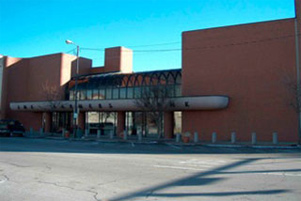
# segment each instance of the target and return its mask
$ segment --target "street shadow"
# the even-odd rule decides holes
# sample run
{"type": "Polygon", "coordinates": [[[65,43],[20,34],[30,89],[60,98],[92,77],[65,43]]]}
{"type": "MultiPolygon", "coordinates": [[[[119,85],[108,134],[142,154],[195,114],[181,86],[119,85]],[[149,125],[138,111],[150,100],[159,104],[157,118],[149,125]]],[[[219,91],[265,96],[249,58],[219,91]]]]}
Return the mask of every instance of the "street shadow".
{"type": "Polygon", "coordinates": [[[152,197],[190,197],[203,196],[220,197],[238,195],[259,195],[276,194],[288,192],[288,190],[265,190],[263,191],[246,191],[238,192],[240,191],[234,192],[223,192],[205,193],[176,193],[172,194],[168,193],[162,193],[152,194],[152,197]]]}
{"type": "Polygon", "coordinates": [[[256,173],[254,174],[259,173],[272,173],[287,172],[301,172],[301,169],[284,169],[280,170],[264,170],[248,171],[240,171],[230,172],[232,171],[228,172],[229,171],[225,172],[221,172],[217,174],[252,174],[256,173]]]}
{"type": "Polygon", "coordinates": [[[220,173],[230,169],[245,165],[261,159],[258,158],[253,158],[249,159],[246,159],[239,161],[203,172],[199,172],[187,177],[182,178],[178,179],[154,186],[136,191],[126,194],[115,197],[107,199],[111,201],[116,201],[138,199],[144,197],[144,198],[153,197],[174,197],[181,198],[185,199],[185,197],[201,196],[215,196],[215,197],[239,195],[262,195],[277,194],[282,193],[289,192],[289,190],[283,189],[263,190],[259,191],[244,191],[222,192],[213,192],[209,193],[205,192],[189,193],[154,193],[157,191],[161,191],[165,189],[182,186],[191,186],[191,185],[195,186],[208,185],[213,184],[224,179],[222,178],[207,178],[213,176],[220,173]]]}

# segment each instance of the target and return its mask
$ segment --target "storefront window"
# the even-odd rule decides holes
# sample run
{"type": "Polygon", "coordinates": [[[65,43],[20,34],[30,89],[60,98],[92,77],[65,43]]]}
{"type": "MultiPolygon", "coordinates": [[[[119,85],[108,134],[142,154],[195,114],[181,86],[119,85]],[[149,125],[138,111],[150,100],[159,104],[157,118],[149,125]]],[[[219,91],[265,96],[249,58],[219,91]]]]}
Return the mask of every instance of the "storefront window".
{"type": "Polygon", "coordinates": [[[71,127],[71,113],[69,112],[53,112],[52,115],[51,132],[54,132],[61,133],[63,128],[70,131],[71,127]]]}
{"type": "Polygon", "coordinates": [[[141,98],[141,87],[135,87],[134,90],[134,97],[137,98],[141,98]]]}
{"type": "Polygon", "coordinates": [[[103,89],[99,89],[99,99],[105,99],[105,90],[103,89]]]}
{"type": "Polygon", "coordinates": [[[112,131],[115,135],[116,131],[117,121],[117,113],[115,112],[87,112],[86,115],[87,119],[86,120],[87,125],[86,125],[89,130],[89,133],[92,135],[96,135],[98,130],[99,130],[101,135],[109,135],[112,131]]]}
{"type": "MultiPolygon", "coordinates": [[[[79,82],[78,88],[80,92],[80,100],[84,100],[111,99],[126,99],[141,98],[142,94],[146,93],[153,87],[161,87],[167,90],[169,97],[177,97],[181,96],[181,71],[179,68],[178,70],[164,71],[160,72],[160,71],[147,72],[143,73],[131,74],[106,73],[102,74],[89,76],[85,77],[88,81],[79,82]]],[[[75,91],[73,87],[70,91],[69,99],[72,100],[75,98],[71,91],[75,91]]]]}
{"type": "Polygon", "coordinates": [[[122,87],[124,88],[120,88],[120,99],[125,99],[126,97],[126,88],[122,87]]]}
{"type": "Polygon", "coordinates": [[[87,90],[86,93],[87,91],[87,95],[86,99],[91,100],[92,98],[92,90],[87,90]]]}
{"type": "Polygon", "coordinates": [[[118,99],[119,97],[119,88],[114,88],[113,91],[113,99],[118,99]]]}
{"type": "Polygon", "coordinates": [[[86,100],[86,91],[84,90],[80,90],[79,93],[79,99],[82,100],[86,100]]]}
{"type": "Polygon", "coordinates": [[[99,99],[99,96],[98,91],[99,90],[95,89],[93,91],[92,99],[95,99],[93,100],[98,99],[99,99]]]}
{"type": "Polygon", "coordinates": [[[106,99],[112,99],[112,88],[110,87],[109,86],[106,90],[106,99]]]}
{"type": "Polygon", "coordinates": [[[74,91],[72,89],[69,93],[69,100],[74,100],[74,91]]]}
{"type": "Polygon", "coordinates": [[[182,94],[181,89],[181,85],[175,85],[175,97],[180,97],[182,94]]]}
{"type": "Polygon", "coordinates": [[[133,90],[133,89],[134,88],[130,87],[128,88],[127,89],[127,97],[128,99],[132,99],[133,97],[133,93],[134,95],[133,90]]]}
{"type": "Polygon", "coordinates": [[[175,86],[173,85],[168,85],[167,88],[168,92],[167,90],[168,94],[168,97],[175,97],[175,86]]]}

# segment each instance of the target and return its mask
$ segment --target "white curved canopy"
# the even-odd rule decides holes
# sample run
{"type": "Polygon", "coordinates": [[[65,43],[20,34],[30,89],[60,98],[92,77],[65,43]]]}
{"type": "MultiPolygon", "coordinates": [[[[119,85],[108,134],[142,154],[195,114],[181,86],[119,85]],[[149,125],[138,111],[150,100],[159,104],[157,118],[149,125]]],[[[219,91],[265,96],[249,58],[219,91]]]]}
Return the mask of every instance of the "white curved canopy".
{"type": "MultiPolygon", "coordinates": [[[[180,97],[171,99],[170,106],[166,109],[169,111],[174,111],[197,110],[214,110],[223,109],[227,107],[229,103],[229,97],[225,96],[197,96],[193,97],[180,97]]],[[[115,100],[82,100],[78,101],[78,105],[81,111],[137,111],[141,110],[136,103],[135,99],[117,99],[115,100]]],[[[14,102],[10,103],[10,109],[18,111],[73,111],[74,105],[74,101],[43,101],[39,102],[14,102]]]]}

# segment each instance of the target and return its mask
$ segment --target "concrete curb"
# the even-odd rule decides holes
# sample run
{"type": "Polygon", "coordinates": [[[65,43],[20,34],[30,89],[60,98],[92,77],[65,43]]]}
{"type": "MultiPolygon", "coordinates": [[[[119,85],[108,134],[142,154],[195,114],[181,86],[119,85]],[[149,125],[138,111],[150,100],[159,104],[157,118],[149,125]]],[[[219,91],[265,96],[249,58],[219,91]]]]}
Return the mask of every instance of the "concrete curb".
{"type": "Polygon", "coordinates": [[[289,145],[291,146],[284,145],[280,146],[270,145],[231,145],[215,144],[202,144],[202,146],[212,147],[216,147],[223,148],[221,147],[228,148],[247,148],[264,149],[301,149],[301,146],[299,145],[289,145]]]}
{"type": "Polygon", "coordinates": [[[197,146],[211,147],[224,148],[244,148],[265,149],[301,149],[301,146],[296,144],[288,145],[277,145],[279,146],[271,145],[263,145],[241,144],[226,144],[196,143],[187,143],[168,141],[160,140],[156,140],[142,141],[134,140],[128,139],[130,140],[116,139],[104,139],[82,138],[76,139],[70,138],[66,138],[51,136],[24,136],[27,138],[47,139],[52,140],[61,140],[72,141],[79,142],[77,141],[87,142],[91,142],[112,143],[132,143],[141,145],[145,144],[146,145],[153,145],[151,144],[160,145],[158,144],[166,145],[171,146],[169,145],[178,146],[183,146],[187,147],[192,146],[190,147],[197,146]]]}

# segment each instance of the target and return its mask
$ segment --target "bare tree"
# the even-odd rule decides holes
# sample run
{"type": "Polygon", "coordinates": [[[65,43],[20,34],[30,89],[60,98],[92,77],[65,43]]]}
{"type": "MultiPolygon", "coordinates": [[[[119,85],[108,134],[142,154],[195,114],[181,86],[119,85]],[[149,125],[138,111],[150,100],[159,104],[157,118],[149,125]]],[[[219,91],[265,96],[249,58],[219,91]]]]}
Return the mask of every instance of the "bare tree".
{"type": "Polygon", "coordinates": [[[158,129],[158,138],[161,138],[163,135],[163,123],[162,125],[163,119],[164,111],[168,110],[172,102],[171,98],[170,93],[167,88],[163,85],[155,85],[157,86],[152,86],[143,88],[140,98],[135,99],[135,103],[140,110],[148,113],[151,121],[154,122],[158,129]]]}
{"type": "Polygon", "coordinates": [[[105,111],[104,113],[103,111],[103,118],[104,122],[102,123],[104,123],[103,128],[104,130],[109,129],[113,131],[115,134],[115,127],[114,122],[109,122],[108,120],[111,118],[113,118],[113,121],[116,117],[116,113],[114,112],[105,111]],[[108,126],[110,127],[107,127],[108,126]]]}
{"type": "MultiPolygon", "coordinates": [[[[59,86],[56,86],[52,85],[47,81],[46,81],[42,84],[41,89],[41,94],[43,98],[47,103],[44,107],[41,107],[41,109],[51,112],[53,116],[53,112],[57,111],[58,108],[63,107],[64,107],[62,103],[61,96],[61,91],[59,86]]],[[[53,131],[58,131],[56,130],[60,128],[54,128],[52,124],[50,130],[53,131]]],[[[43,116],[43,129],[45,129],[45,120],[43,116]]]]}
{"type": "Polygon", "coordinates": [[[297,82],[297,80],[292,78],[292,76],[286,75],[284,78],[284,82],[286,86],[290,93],[289,99],[289,105],[294,109],[298,116],[298,144],[301,144],[301,88],[300,83],[297,82]]]}
{"type": "Polygon", "coordinates": [[[46,81],[42,86],[42,90],[41,92],[44,99],[48,102],[47,107],[51,108],[50,109],[50,111],[54,111],[58,108],[62,106],[61,97],[61,92],[59,87],[58,86],[54,86],[50,85],[48,81],[46,81]]]}
{"type": "Polygon", "coordinates": [[[301,110],[301,94],[300,90],[299,90],[296,82],[290,81],[292,82],[287,82],[287,85],[289,90],[291,94],[290,99],[290,107],[291,105],[298,114],[301,110]]]}

